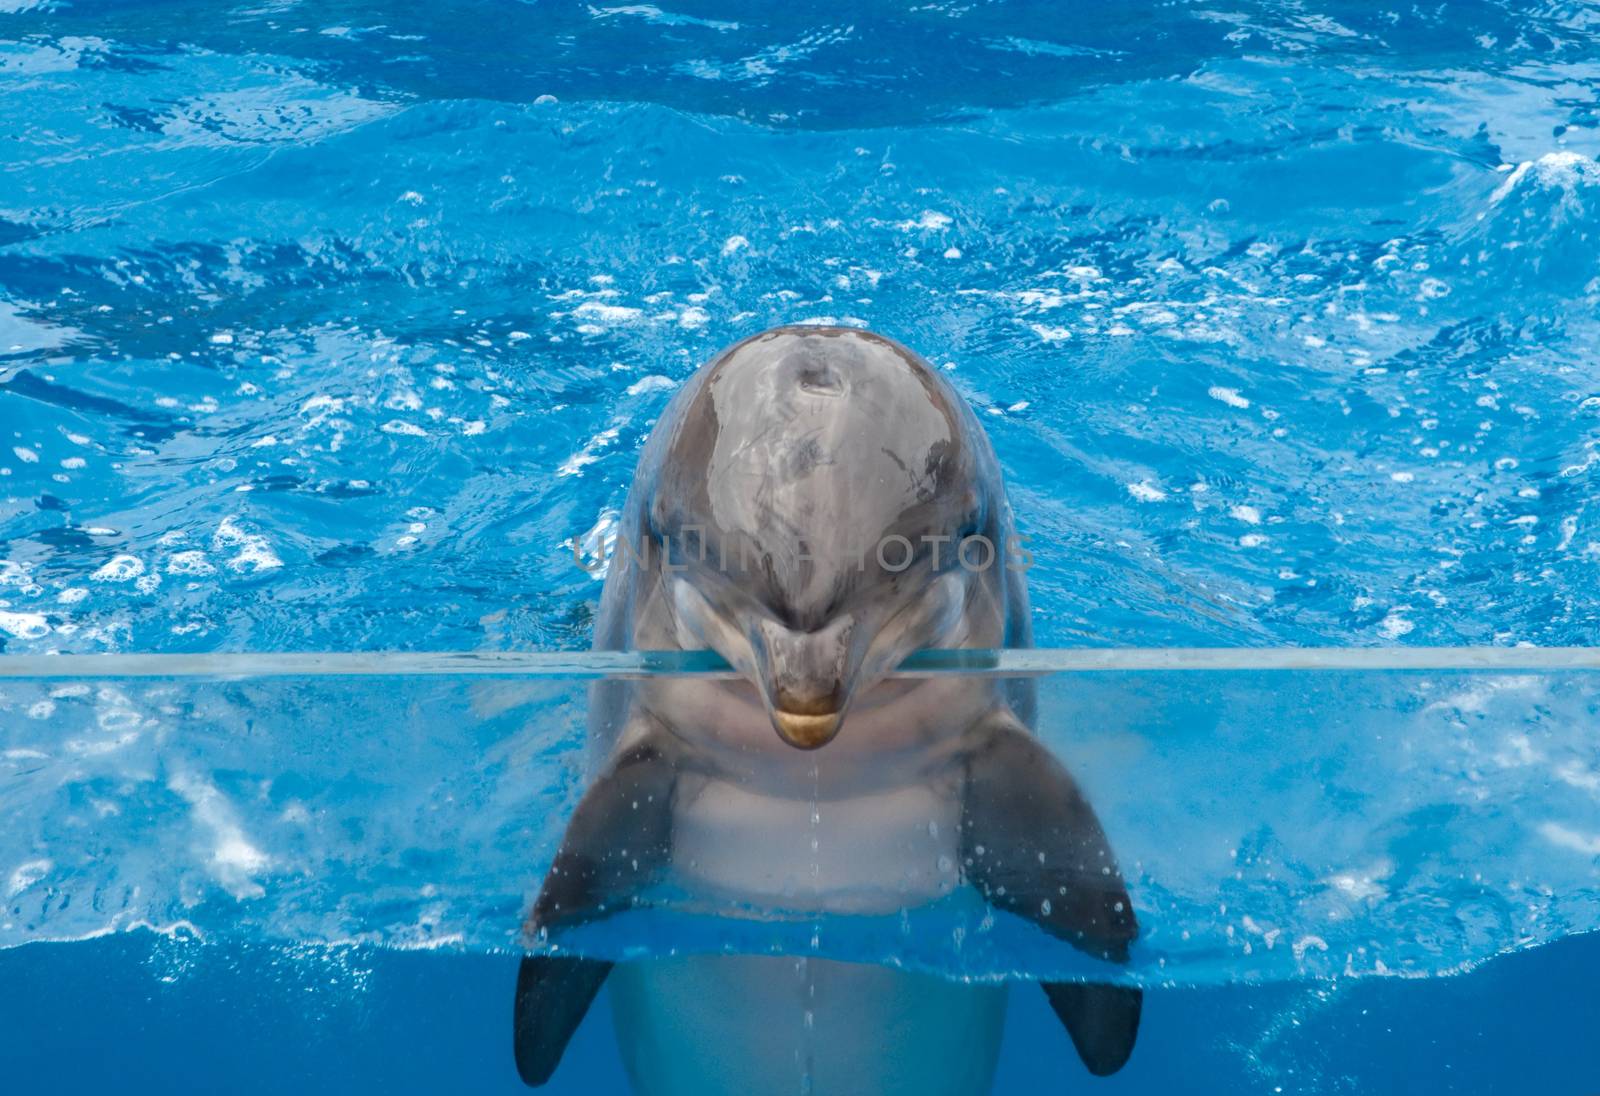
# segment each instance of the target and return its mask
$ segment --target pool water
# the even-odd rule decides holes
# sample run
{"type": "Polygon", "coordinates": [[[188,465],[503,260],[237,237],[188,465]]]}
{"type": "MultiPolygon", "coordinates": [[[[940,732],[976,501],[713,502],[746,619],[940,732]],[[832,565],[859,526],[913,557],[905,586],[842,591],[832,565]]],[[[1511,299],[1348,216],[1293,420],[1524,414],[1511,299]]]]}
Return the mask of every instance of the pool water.
{"type": "MultiPolygon", "coordinates": [[[[208,1092],[220,1079],[239,1093],[326,1092],[525,1093],[509,1064],[507,1003],[517,962],[505,956],[423,954],[354,948],[323,952],[255,946],[230,949],[126,934],[89,943],[28,947],[0,958],[7,984],[30,989],[0,998],[0,1060],[13,1084],[45,1083],[58,1092],[208,1092]]],[[[1148,993],[1139,1047],[1125,1071],[1101,1081],[1087,1077],[1041,996],[1014,994],[994,1092],[1001,1094],[1071,1092],[1118,1094],[1330,1093],[1366,1096],[1591,1091],[1596,1075],[1593,979],[1600,952],[1591,936],[1501,960],[1470,977],[1426,981],[1174,989],[1148,993]]],[[[546,1092],[561,1096],[626,1092],[602,996],[546,1092]]]]}
{"type": "MultiPolygon", "coordinates": [[[[676,387],[719,347],[778,322],[862,324],[903,341],[943,369],[990,431],[1031,553],[1035,635],[1041,646],[1595,645],[1600,544],[1600,18],[1588,4],[1466,3],[1394,8],[1352,3],[695,5],[259,2],[209,6],[0,0],[0,656],[141,652],[580,649],[588,644],[601,555],[644,437],[676,387]]],[[[578,791],[580,688],[459,681],[438,704],[471,704],[472,718],[429,727],[397,687],[338,685],[363,720],[328,720],[328,686],[21,680],[0,682],[0,1077],[17,1089],[195,1091],[222,1077],[243,1090],[509,1091],[510,940],[578,791]]],[[[1046,740],[1091,772],[1150,935],[1135,968],[1151,990],[1140,1050],[1106,1092],[1599,1092],[1600,781],[1591,746],[1599,685],[1586,677],[1097,679],[1048,685],[1046,740]],[[1125,714],[1127,726],[1089,726],[1084,710],[1125,714]]],[[[1016,994],[996,1092],[1089,1085],[1046,1010],[1016,994]]],[[[841,931],[829,945],[861,959],[904,953],[937,970],[1036,973],[1052,958],[1019,937],[958,957],[931,931],[907,941],[841,931]]],[[[561,1090],[619,1090],[602,998],[556,1082],[561,1090]]]]}
{"type": "MultiPolygon", "coordinates": [[[[866,962],[966,979],[1128,979],[1147,987],[1140,1046],[1108,1091],[1506,1092],[1544,1076],[1549,1091],[1580,1091],[1596,1077],[1600,908],[1592,735],[1600,704],[1596,671],[1205,671],[1063,672],[1040,679],[1040,733],[1065,760],[1111,837],[1143,931],[1126,966],[1111,970],[1010,915],[993,915],[968,892],[894,914],[824,914],[807,907],[804,886],[785,900],[712,898],[668,887],[652,892],[649,906],[560,937],[561,944],[617,961],[746,952],[866,962]]],[[[509,1021],[521,921],[581,793],[585,683],[566,676],[496,677],[458,671],[440,676],[6,677],[0,684],[5,797],[0,797],[1,970],[15,990],[0,1005],[0,1069],[83,1093],[132,1076],[152,1092],[242,1073],[248,1092],[312,1083],[330,1091],[515,1090],[509,1021]]],[[[1015,985],[995,1092],[1088,1079],[1037,990],[1015,985]]],[[[556,1091],[624,1091],[604,994],[555,1077],[556,1091]]],[[[820,802],[813,819],[828,822],[841,804],[820,802]]]]}
{"type": "Polygon", "coordinates": [[[1600,34],[1586,5],[1127,4],[1063,14],[1051,5],[855,5],[849,19],[809,4],[700,6],[249,4],[213,7],[12,1],[0,24],[7,124],[0,187],[0,406],[6,651],[585,647],[596,587],[563,547],[619,507],[643,436],[680,381],[721,346],[780,321],[867,323],[943,366],[989,427],[1034,556],[1039,644],[1594,643],[1597,522],[1600,168],[1600,34]]]}

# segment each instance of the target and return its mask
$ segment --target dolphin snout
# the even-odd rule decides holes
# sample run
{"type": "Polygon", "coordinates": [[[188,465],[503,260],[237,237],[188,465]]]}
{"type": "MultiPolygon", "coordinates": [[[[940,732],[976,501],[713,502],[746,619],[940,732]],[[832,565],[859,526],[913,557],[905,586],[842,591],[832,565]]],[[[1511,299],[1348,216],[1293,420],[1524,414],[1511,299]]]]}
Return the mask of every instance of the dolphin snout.
{"type": "Polygon", "coordinates": [[[772,714],[773,723],[780,736],[790,745],[803,750],[817,749],[831,741],[837,734],[842,721],[842,711],[811,715],[801,714],[775,709],[772,714]]]}
{"type": "Polygon", "coordinates": [[[850,692],[855,669],[851,643],[852,627],[845,621],[811,632],[795,631],[765,620],[752,638],[763,695],[776,731],[787,744],[807,751],[828,744],[839,733],[850,692]]]}

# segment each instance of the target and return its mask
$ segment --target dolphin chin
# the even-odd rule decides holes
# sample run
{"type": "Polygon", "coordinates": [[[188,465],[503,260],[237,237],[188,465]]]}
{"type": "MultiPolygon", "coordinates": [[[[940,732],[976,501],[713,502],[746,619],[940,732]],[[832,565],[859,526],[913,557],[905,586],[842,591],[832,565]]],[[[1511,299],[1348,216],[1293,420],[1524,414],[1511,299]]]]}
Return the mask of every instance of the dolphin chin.
{"type": "Polygon", "coordinates": [[[773,723],[780,737],[791,746],[803,750],[815,750],[835,739],[842,723],[843,713],[838,711],[818,714],[805,714],[775,709],[772,714],[773,723]]]}

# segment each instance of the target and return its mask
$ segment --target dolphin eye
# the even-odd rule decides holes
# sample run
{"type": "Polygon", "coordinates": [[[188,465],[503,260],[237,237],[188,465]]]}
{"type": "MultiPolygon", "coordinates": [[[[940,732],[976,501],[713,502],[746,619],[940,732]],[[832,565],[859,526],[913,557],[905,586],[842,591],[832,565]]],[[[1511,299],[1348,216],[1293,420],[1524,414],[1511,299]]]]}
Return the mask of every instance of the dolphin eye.
{"type": "Polygon", "coordinates": [[[668,547],[675,563],[687,563],[695,560],[701,553],[702,541],[697,531],[690,527],[676,527],[666,534],[663,544],[668,547]]]}
{"type": "Polygon", "coordinates": [[[961,525],[958,539],[979,535],[984,532],[987,527],[988,513],[982,499],[977,497],[970,499],[966,512],[965,518],[961,525]]]}
{"type": "Polygon", "coordinates": [[[654,506],[648,512],[645,535],[652,545],[652,550],[660,550],[663,559],[672,564],[678,566],[705,561],[705,541],[703,528],[683,523],[677,515],[660,513],[654,506]]]}

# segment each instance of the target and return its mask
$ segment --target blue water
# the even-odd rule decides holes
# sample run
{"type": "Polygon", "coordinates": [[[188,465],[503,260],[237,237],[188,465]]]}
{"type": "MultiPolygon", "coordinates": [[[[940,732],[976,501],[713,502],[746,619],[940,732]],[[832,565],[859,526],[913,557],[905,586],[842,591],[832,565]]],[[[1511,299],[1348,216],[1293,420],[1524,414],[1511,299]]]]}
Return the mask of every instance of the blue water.
{"type": "MultiPolygon", "coordinates": [[[[517,963],[508,957],[448,957],[356,949],[321,954],[253,947],[229,951],[159,938],[121,937],[84,944],[38,946],[0,957],[7,984],[31,991],[0,997],[0,1066],[19,1092],[31,1084],[56,1092],[234,1092],[526,1093],[507,1062],[507,1009],[517,963]]],[[[1015,993],[995,1093],[1211,1094],[1278,1093],[1402,1096],[1426,1094],[1586,1093],[1596,1078],[1594,978],[1600,952],[1593,937],[1506,959],[1469,978],[1407,983],[1172,990],[1147,996],[1140,1046],[1126,1070],[1102,1081],[1085,1077],[1041,996],[1015,993]]],[[[547,1091],[557,1096],[626,1092],[602,997],[547,1091]]]]}
{"type": "MultiPolygon", "coordinates": [[[[780,321],[871,325],[944,367],[989,428],[1032,551],[1036,638],[1042,645],[1595,644],[1594,575],[1600,556],[1600,19],[1591,5],[1262,3],[695,5],[252,3],[212,6],[0,0],[0,652],[373,650],[585,647],[599,586],[573,559],[602,543],[645,434],[678,383],[721,345],[780,321]]],[[[576,700],[546,702],[561,718],[519,735],[490,719],[343,764],[246,688],[200,706],[229,735],[175,736],[195,697],[112,684],[72,695],[8,684],[0,701],[1,1076],[9,1089],[195,1091],[221,1077],[248,1091],[510,1089],[508,937],[576,794],[576,700]],[[348,815],[320,830],[274,831],[270,821],[313,800],[348,815]],[[49,730],[80,702],[82,733],[49,730]]],[[[1250,717],[1249,690],[1212,709],[1227,751],[1162,753],[1160,719],[1103,743],[1097,771],[1116,841],[1149,854],[1131,880],[1144,922],[1165,931],[1142,961],[1154,988],[1140,1051],[1107,1092],[1503,1092],[1600,1090],[1593,935],[1600,898],[1600,789],[1590,749],[1596,690],[1478,680],[1319,727],[1313,707],[1290,714],[1296,753],[1250,717]],[[1350,948],[1299,921],[1324,892],[1351,900],[1350,948]],[[1292,964],[1225,912],[1226,906],[1311,944],[1292,964]],[[1165,812],[1140,809],[1152,770],[1163,779],[1165,812]],[[1380,976],[1381,954],[1410,958],[1412,979],[1380,976]],[[1205,860],[1181,822],[1214,825],[1205,860]]],[[[997,1092],[1033,1091],[1068,1054],[1042,1010],[1016,1010],[997,1092]]],[[[618,1085],[600,1008],[559,1083],[618,1085]]],[[[1147,683],[1141,710],[1175,718],[1182,687],[1147,683]]],[[[475,713],[515,718],[518,699],[477,693],[475,713]]],[[[1297,695],[1254,692],[1289,713],[1297,695]]]]}
{"type": "Polygon", "coordinates": [[[1068,14],[1047,6],[864,5],[848,16],[801,4],[679,13],[643,6],[269,4],[214,7],[13,1],[0,20],[6,123],[0,191],[0,344],[7,650],[583,647],[596,587],[561,547],[620,504],[640,441],[676,384],[720,346],[778,321],[865,322],[937,361],[985,417],[1040,564],[1032,577],[1040,643],[1594,643],[1599,312],[1596,32],[1592,8],[1567,5],[1113,4],[1068,14]]]}
{"type": "MultiPolygon", "coordinates": [[[[1500,956],[1600,931],[1600,779],[1592,746],[1600,709],[1600,681],[1593,672],[1541,674],[1280,671],[1058,675],[1038,682],[1040,736],[1066,761],[1112,839],[1143,931],[1121,975],[1152,987],[1438,978],[1472,971],[1500,956]]],[[[5,948],[152,930],[225,948],[247,944],[509,953],[518,949],[522,919],[583,790],[585,681],[445,677],[301,678],[252,680],[0,680],[0,956],[5,948]]],[[[799,888],[789,906],[741,902],[665,888],[649,904],[570,934],[566,943],[606,956],[717,951],[800,952],[974,978],[1106,976],[1106,968],[1012,916],[994,917],[971,890],[895,914],[819,917],[799,888]]]]}

